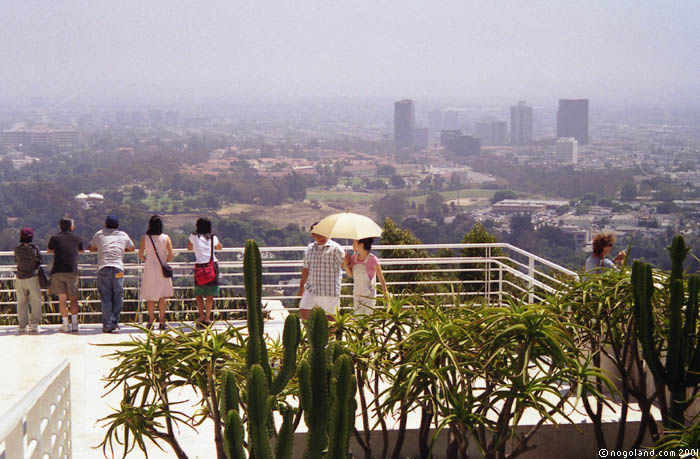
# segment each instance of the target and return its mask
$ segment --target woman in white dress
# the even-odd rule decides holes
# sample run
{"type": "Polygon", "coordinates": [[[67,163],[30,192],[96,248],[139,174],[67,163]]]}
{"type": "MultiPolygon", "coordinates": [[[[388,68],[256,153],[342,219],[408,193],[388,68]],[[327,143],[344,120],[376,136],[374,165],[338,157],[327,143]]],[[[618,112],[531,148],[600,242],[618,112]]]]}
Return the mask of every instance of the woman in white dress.
{"type": "Polygon", "coordinates": [[[355,252],[352,256],[350,254],[346,254],[343,266],[348,276],[353,278],[353,289],[354,311],[359,314],[370,314],[376,303],[376,280],[379,280],[384,291],[385,298],[389,301],[389,295],[386,283],[377,257],[371,253],[373,238],[368,238],[353,241],[353,248],[355,252]]]}
{"type": "Polygon", "coordinates": [[[140,260],[144,262],[144,267],[142,272],[141,289],[140,293],[141,299],[146,301],[149,316],[147,328],[152,328],[155,320],[154,313],[155,302],[158,301],[159,309],[159,330],[166,330],[166,299],[173,295],[172,279],[163,275],[161,263],[167,263],[173,259],[172,242],[168,235],[163,234],[163,224],[160,216],[154,215],[149,220],[146,235],[141,238],[138,255],[140,260]]]}

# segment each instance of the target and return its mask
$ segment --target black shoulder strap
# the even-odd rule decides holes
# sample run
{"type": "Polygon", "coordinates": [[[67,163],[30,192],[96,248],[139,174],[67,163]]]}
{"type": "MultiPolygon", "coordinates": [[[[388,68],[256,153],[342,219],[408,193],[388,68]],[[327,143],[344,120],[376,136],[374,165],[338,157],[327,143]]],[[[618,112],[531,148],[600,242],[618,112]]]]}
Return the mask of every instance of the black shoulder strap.
{"type": "Polygon", "coordinates": [[[211,234],[210,246],[211,250],[210,258],[210,262],[213,261],[214,255],[214,240],[215,234],[211,234]]]}
{"type": "Polygon", "coordinates": [[[158,259],[159,263],[162,267],[163,264],[159,256],[159,254],[156,246],[155,245],[151,235],[149,234],[148,236],[152,244],[154,251],[155,252],[158,259]]]}
{"type": "Polygon", "coordinates": [[[41,266],[41,258],[39,248],[35,244],[31,244],[35,252],[36,258],[36,264],[37,268],[41,266]]]}

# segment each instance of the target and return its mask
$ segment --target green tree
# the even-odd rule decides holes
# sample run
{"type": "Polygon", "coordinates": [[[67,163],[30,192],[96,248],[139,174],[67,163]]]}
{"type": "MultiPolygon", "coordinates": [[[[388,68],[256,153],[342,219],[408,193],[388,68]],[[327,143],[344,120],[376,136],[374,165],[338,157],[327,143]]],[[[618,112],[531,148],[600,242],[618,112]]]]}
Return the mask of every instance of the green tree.
{"type": "Polygon", "coordinates": [[[444,215],[443,208],[444,198],[441,194],[436,192],[432,192],[427,196],[425,204],[425,210],[428,217],[434,221],[439,222],[443,221],[444,215]]]}
{"type": "Polygon", "coordinates": [[[385,195],[374,203],[373,207],[379,219],[382,221],[389,218],[398,222],[406,216],[407,202],[407,197],[405,193],[401,192],[393,192],[385,195]]]}
{"type": "Polygon", "coordinates": [[[500,201],[508,199],[517,199],[517,194],[514,192],[510,190],[498,190],[493,196],[491,202],[494,203],[500,202],[500,201]]]}

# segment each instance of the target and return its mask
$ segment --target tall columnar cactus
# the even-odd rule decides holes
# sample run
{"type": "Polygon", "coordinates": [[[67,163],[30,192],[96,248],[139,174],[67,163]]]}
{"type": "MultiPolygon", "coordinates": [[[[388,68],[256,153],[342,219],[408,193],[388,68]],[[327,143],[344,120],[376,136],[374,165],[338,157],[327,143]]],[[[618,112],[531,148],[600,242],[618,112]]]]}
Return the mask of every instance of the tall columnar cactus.
{"type": "Polygon", "coordinates": [[[355,399],[356,383],[354,373],[354,369],[351,358],[347,355],[339,355],[334,364],[331,388],[331,400],[329,429],[328,452],[327,457],[341,459],[349,457],[349,440],[354,427],[356,403],[355,399]]]}
{"type": "Polygon", "coordinates": [[[307,334],[310,346],[308,357],[300,362],[298,374],[299,378],[300,404],[304,412],[304,419],[308,429],[306,458],[313,459],[323,457],[324,450],[328,450],[327,457],[339,458],[347,457],[350,434],[353,429],[356,404],[354,399],[356,386],[353,363],[338,343],[328,344],[328,323],[324,310],[315,307],[311,312],[307,324],[307,334]]]}
{"type": "MultiPolygon", "coordinates": [[[[286,386],[296,370],[296,356],[301,334],[299,318],[295,315],[288,316],[285,322],[283,333],[283,342],[284,356],[280,371],[273,377],[265,340],[262,308],[262,263],[259,249],[253,239],[246,242],[244,257],[244,281],[247,301],[248,333],[246,362],[247,366],[247,394],[248,418],[247,422],[250,456],[256,459],[266,459],[270,458],[287,459],[291,457],[293,434],[293,411],[285,406],[278,408],[275,398],[286,386]],[[282,415],[283,421],[278,437],[274,455],[270,443],[271,428],[274,410],[279,410],[282,415]]],[[[220,412],[225,424],[224,441],[226,453],[229,459],[244,458],[242,421],[238,410],[239,396],[232,373],[223,375],[220,393],[220,412]]]]}
{"type": "Polygon", "coordinates": [[[667,386],[671,396],[669,413],[666,422],[667,427],[679,427],[685,424],[684,411],[688,404],[686,389],[700,384],[700,340],[697,335],[698,297],[700,290],[700,279],[696,276],[688,276],[688,295],[686,299],[683,281],[683,263],[688,251],[682,236],[676,236],[669,249],[672,266],[668,287],[670,295],[669,310],[669,331],[655,331],[652,296],[654,291],[651,266],[638,261],[634,263],[632,271],[632,281],[635,305],[634,310],[637,323],[639,340],[642,346],[643,356],[656,380],[667,386]],[[653,338],[662,335],[662,340],[666,341],[666,364],[663,366],[659,352],[660,347],[653,338]]]}

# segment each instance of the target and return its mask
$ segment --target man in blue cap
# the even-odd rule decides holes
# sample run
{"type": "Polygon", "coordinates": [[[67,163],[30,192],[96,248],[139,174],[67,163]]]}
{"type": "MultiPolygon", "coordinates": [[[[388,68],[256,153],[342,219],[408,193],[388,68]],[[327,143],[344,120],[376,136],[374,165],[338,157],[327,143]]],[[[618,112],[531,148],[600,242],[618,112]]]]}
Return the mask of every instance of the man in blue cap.
{"type": "Polygon", "coordinates": [[[119,328],[119,317],[123,304],[123,290],[124,274],[123,257],[125,252],[133,252],[135,248],[133,242],[125,232],[118,230],[119,220],[116,215],[107,215],[105,222],[105,228],[97,232],[93,237],[88,248],[92,252],[98,252],[98,289],[101,299],[102,320],[104,333],[111,333],[119,328]]]}

